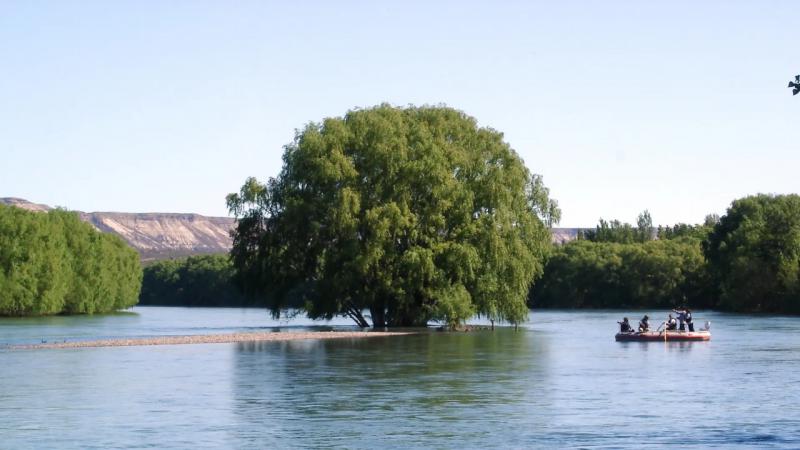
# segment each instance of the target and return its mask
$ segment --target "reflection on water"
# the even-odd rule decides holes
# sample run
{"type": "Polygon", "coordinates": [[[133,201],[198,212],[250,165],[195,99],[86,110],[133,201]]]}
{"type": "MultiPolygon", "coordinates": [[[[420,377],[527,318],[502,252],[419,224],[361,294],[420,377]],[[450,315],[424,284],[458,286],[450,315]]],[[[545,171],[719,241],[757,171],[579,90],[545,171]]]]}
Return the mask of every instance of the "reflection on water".
{"type": "Polygon", "coordinates": [[[485,427],[499,431],[512,425],[519,417],[519,412],[543,403],[544,399],[532,397],[529,386],[543,383],[546,372],[542,366],[543,345],[527,338],[526,333],[500,329],[494,333],[486,332],[464,334],[430,333],[400,338],[382,338],[324,341],[238,344],[235,359],[235,413],[249,428],[265,430],[250,441],[255,447],[274,446],[276,437],[305,443],[313,447],[328,445],[350,446],[377,432],[382,436],[379,441],[423,446],[428,439],[461,438],[477,446],[493,445],[496,441],[485,427]],[[478,422],[484,423],[482,427],[472,426],[478,422]]]}
{"type": "MultiPolygon", "coordinates": [[[[26,351],[0,351],[0,448],[354,448],[464,448],[661,447],[669,445],[726,448],[799,448],[800,440],[800,318],[737,315],[695,312],[698,318],[714,320],[712,342],[616,343],[613,337],[620,312],[535,312],[524,329],[453,333],[428,332],[420,335],[339,340],[26,351]]],[[[64,324],[0,321],[1,339],[14,339],[11,329],[28,337],[47,335],[81,336],[141,334],[188,334],[186,330],[227,330],[275,327],[264,312],[249,310],[199,310],[148,308],[133,316],[105,316],[64,324]]]]}

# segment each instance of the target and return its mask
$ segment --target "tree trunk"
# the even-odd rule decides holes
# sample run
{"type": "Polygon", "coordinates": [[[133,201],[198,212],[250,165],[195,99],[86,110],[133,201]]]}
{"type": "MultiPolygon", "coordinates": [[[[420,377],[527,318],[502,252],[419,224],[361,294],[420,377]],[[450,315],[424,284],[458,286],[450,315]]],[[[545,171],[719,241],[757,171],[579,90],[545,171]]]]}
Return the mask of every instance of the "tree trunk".
{"type": "Polygon", "coordinates": [[[381,306],[375,306],[370,308],[370,312],[372,319],[373,324],[373,328],[378,329],[382,329],[387,326],[386,319],[386,314],[385,309],[381,306]]]}
{"type": "Polygon", "coordinates": [[[352,306],[348,306],[345,311],[346,315],[355,321],[358,326],[362,328],[369,328],[370,325],[364,317],[360,310],[352,306]]]}
{"type": "Polygon", "coordinates": [[[427,326],[427,320],[421,317],[421,314],[416,314],[404,313],[395,318],[388,326],[401,327],[423,327],[427,326]]]}
{"type": "Polygon", "coordinates": [[[423,327],[427,326],[427,316],[423,313],[422,300],[418,294],[416,305],[411,305],[405,304],[402,309],[397,309],[398,301],[389,302],[384,309],[385,313],[385,324],[389,327],[423,327]]]}

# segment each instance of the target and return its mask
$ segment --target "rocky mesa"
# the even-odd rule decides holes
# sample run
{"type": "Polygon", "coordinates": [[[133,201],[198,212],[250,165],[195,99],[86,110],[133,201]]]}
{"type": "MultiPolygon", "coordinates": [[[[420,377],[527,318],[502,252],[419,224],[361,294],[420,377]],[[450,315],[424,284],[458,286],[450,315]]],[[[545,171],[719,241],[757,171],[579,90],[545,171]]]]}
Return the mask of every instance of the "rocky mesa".
{"type": "MultiPolygon", "coordinates": [[[[78,212],[81,218],[101,231],[117,234],[140,253],[143,261],[161,259],[200,254],[226,253],[231,247],[232,243],[230,231],[234,226],[236,220],[226,217],[208,217],[197,214],[159,213],[78,212]]],[[[20,198],[0,198],[0,203],[35,211],[46,211],[52,208],[46,205],[36,204],[20,198]]]]}

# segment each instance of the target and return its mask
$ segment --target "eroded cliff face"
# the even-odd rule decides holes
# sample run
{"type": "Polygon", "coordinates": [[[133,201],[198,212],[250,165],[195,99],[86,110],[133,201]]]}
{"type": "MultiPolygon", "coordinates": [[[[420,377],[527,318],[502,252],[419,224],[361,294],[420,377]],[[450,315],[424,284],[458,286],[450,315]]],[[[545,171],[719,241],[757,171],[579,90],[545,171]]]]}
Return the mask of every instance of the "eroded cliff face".
{"type": "Polygon", "coordinates": [[[143,260],[158,259],[198,254],[225,253],[230,250],[232,243],[230,231],[234,226],[234,219],[222,217],[208,217],[196,214],[154,213],[129,213],[95,212],[93,213],[82,213],[81,217],[101,231],[114,233],[120,236],[141,254],[143,260]]]}
{"type": "MultiPolygon", "coordinates": [[[[80,217],[91,224],[100,231],[117,234],[139,252],[143,261],[199,254],[224,253],[229,252],[232,243],[229,232],[235,225],[234,219],[225,217],[208,217],[196,214],[156,213],[79,212],[80,217]]],[[[0,198],[0,203],[36,211],[46,211],[52,208],[45,205],[35,204],[25,200],[16,198],[0,198]]]]}

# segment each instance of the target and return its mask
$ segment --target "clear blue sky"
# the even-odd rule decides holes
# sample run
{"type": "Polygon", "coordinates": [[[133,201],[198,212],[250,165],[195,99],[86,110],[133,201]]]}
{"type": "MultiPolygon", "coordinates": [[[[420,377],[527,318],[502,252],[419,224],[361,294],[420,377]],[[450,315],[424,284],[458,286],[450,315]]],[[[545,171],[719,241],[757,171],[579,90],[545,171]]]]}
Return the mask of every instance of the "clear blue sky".
{"type": "Polygon", "coordinates": [[[445,103],[477,118],[479,123],[502,131],[533,172],[540,173],[563,208],[562,226],[593,226],[601,216],[633,222],[640,210],[649,209],[656,223],[699,222],[709,212],[723,213],[732,199],[754,193],[800,192],[800,96],[792,97],[786,84],[800,69],[800,13],[796,2],[609,2],[414,2],[395,2],[141,1],[16,1],[0,0],[0,195],[87,211],[178,212],[225,215],[224,195],[237,190],[248,175],[264,179],[280,171],[282,148],[303,124],[383,102],[399,105],[445,103]]]}

